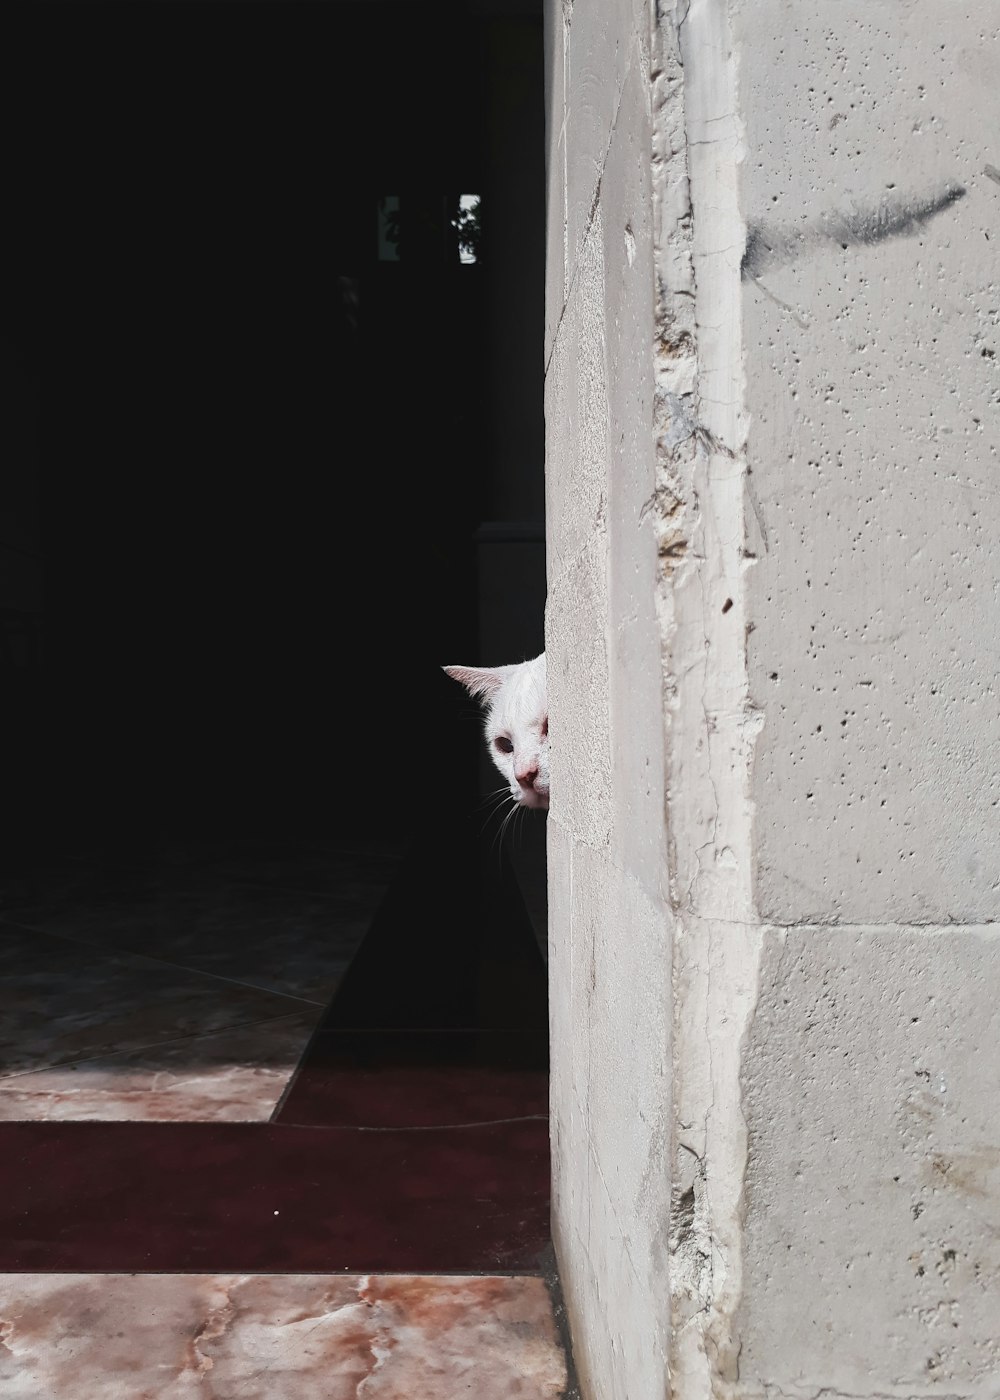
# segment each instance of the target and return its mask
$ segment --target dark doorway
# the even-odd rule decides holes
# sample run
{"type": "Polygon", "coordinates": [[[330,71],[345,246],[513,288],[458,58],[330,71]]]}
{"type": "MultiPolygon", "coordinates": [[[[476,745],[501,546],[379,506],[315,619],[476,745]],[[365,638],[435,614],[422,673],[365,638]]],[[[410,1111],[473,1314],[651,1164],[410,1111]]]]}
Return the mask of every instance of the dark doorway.
{"type": "Polygon", "coordinates": [[[488,510],[490,327],[486,322],[489,217],[480,264],[460,263],[447,202],[470,190],[490,202],[490,47],[498,22],[467,6],[140,3],[9,7],[7,55],[19,72],[8,100],[8,208],[15,213],[5,292],[5,344],[37,391],[38,542],[44,557],[46,681],[36,710],[34,779],[44,770],[44,830],[145,840],[166,829],[398,824],[416,779],[422,807],[453,804],[457,794],[427,760],[456,739],[448,693],[429,664],[477,649],[473,532],[488,510]],[[379,259],[378,200],[402,197],[401,258],[379,259]]]}
{"type": "MultiPolygon", "coordinates": [[[[320,1029],[487,1031],[494,1037],[457,1054],[464,1075],[482,1049],[492,1073],[525,1070],[525,1041],[497,1043],[495,1032],[544,1030],[544,972],[515,928],[514,955],[494,925],[481,958],[452,911],[459,897],[473,926],[482,906],[525,921],[516,884],[503,860],[482,861],[478,718],[440,664],[481,658],[479,532],[484,521],[541,524],[542,117],[540,8],[530,3],[391,4],[136,0],[132,3],[7,4],[4,9],[7,246],[0,331],[11,447],[0,487],[0,609],[6,766],[2,823],[5,927],[12,947],[51,937],[108,949],[101,920],[140,909],[164,937],[208,883],[233,917],[251,919],[270,901],[274,937],[283,937],[276,891],[315,905],[316,937],[349,905],[355,931],[387,895],[341,989],[353,1000],[320,1029]],[[427,956],[403,955],[405,919],[418,924],[427,956]],[[506,972],[482,995],[497,948],[506,972]],[[372,978],[386,978],[382,1013],[372,978]],[[406,904],[407,879],[424,901],[406,904]]],[[[178,962],[155,937],[118,932],[114,956],[178,962]]],[[[541,649],[542,618],[524,606],[510,627],[525,656],[541,649]]],[[[152,1151],[141,1134],[117,1158],[152,1151]]]]}

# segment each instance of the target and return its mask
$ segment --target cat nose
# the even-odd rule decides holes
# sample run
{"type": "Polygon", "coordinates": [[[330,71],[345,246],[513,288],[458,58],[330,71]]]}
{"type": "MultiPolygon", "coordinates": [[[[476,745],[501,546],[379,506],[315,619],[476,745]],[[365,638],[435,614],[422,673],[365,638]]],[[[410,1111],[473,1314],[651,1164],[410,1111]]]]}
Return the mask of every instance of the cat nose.
{"type": "Polygon", "coordinates": [[[516,773],[516,777],[519,784],[526,789],[533,789],[538,773],[537,766],[516,773]]]}

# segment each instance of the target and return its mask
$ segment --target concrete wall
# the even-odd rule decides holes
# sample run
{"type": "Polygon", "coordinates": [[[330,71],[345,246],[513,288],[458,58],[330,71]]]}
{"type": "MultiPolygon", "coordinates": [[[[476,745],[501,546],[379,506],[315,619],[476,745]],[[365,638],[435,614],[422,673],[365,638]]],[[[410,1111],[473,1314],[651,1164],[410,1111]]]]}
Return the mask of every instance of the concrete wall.
{"type": "Polygon", "coordinates": [[[652,348],[655,336],[648,11],[642,0],[619,0],[614,6],[582,0],[573,7],[547,6],[546,48],[549,148],[546,368],[548,605],[546,618],[554,795],[548,823],[555,1236],[574,1334],[576,1361],[588,1395],[632,1400],[665,1393],[668,1344],[667,1281],[671,922],[667,901],[662,668],[657,604],[656,453],[651,427],[656,390],[652,348]]]}
{"type": "Polygon", "coordinates": [[[995,247],[1000,234],[1000,61],[995,10],[985,4],[732,3],[701,0],[678,6],[567,0],[546,6],[549,176],[546,361],[549,599],[547,621],[554,773],[549,831],[555,1234],[584,1392],[594,1400],[675,1396],[994,1396],[1000,1375],[1000,1018],[993,1012],[1000,906],[997,754],[997,464],[1000,340],[995,247]]]}
{"type": "Polygon", "coordinates": [[[549,813],[549,929],[555,1237],[574,1333],[578,1369],[590,1396],[635,1397],[664,1393],[667,1373],[667,1295],[669,1016],[671,931],[665,899],[664,761],[660,643],[654,588],[657,559],[654,518],[653,363],[654,316],[647,10],[641,0],[623,0],[611,7],[591,1],[548,9],[549,230],[546,353],[546,492],[550,722],[553,751],[553,803],[549,813]]]}
{"type": "Polygon", "coordinates": [[[733,12],[746,148],[740,198],[751,235],[743,298],[743,349],[755,509],[747,531],[758,559],[749,574],[749,695],[765,717],[753,765],[755,906],[766,928],[758,998],[742,1066],[749,1143],[740,1379],[746,1391],[991,1395],[1000,1387],[1000,1024],[996,1011],[1000,905],[1000,706],[997,691],[1000,496],[996,492],[1000,430],[1000,174],[1000,15],[991,3],[817,4],[790,26],[787,6],[768,0],[733,12]]]}

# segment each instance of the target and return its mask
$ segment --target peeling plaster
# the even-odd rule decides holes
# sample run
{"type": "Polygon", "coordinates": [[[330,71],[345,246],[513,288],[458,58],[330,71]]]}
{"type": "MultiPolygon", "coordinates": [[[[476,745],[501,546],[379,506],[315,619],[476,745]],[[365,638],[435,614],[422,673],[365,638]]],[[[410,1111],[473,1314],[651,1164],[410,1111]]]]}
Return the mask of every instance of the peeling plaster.
{"type": "Polygon", "coordinates": [[[739,1340],[734,1331],[742,1284],[742,1201],[747,1145],[740,1086],[741,1043],[755,1003],[761,941],[752,901],[749,769],[761,717],[749,704],[745,645],[746,415],[744,410],[740,271],[747,235],[737,199],[742,134],[734,114],[736,81],[725,0],[693,0],[660,20],[660,69],[654,76],[655,141],[654,180],[659,339],[654,349],[661,575],[660,604],[668,711],[671,896],[677,919],[673,972],[676,1163],[671,1230],[672,1389],[682,1400],[708,1400],[731,1391],[738,1377],[739,1340]]]}

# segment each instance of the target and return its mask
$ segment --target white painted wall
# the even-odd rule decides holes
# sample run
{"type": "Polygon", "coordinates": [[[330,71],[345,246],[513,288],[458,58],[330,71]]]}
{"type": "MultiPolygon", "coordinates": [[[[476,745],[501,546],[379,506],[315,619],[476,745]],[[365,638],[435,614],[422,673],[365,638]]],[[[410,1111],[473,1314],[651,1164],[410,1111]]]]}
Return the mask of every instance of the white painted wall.
{"type": "Polygon", "coordinates": [[[1000,15],[983,0],[660,3],[547,3],[549,174],[546,361],[549,665],[554,772],[549,832],[555,1233],[582,1381],[590,1400],[683,1396],[996,1396],[1000,1382],[1000,1016],[994,1012],[1000,925],[998,622],[1000,499],[994,480],[1000,436],[1000,15]]]}

